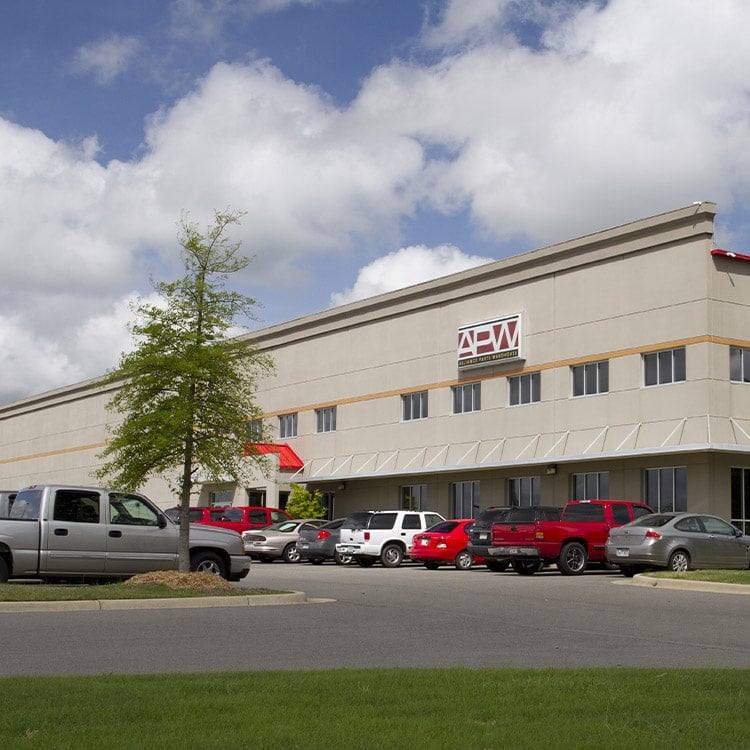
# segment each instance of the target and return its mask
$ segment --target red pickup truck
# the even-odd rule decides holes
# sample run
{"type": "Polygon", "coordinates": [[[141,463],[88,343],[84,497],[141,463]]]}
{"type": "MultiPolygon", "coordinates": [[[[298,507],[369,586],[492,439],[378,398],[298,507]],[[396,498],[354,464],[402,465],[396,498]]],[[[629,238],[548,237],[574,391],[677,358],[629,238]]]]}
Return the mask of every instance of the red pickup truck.
{"type": "Polygon", "coordinates": [[[559,521],[539,520],[528,523],[515,522],[512,513],[492,525],[492,544],[488,550],[488,556],[500,559],[509,559],[515,571],[522,575],[530,575],[543,568],[547,564],[555,563],[563,575],[578,575],[584,572],[589,562],[605,562],[605,544],[611,528],[622,525],[654,511],[643,503],[619,500],[589,500],[585,501],[570,501],[564,508],[559,521]]]}

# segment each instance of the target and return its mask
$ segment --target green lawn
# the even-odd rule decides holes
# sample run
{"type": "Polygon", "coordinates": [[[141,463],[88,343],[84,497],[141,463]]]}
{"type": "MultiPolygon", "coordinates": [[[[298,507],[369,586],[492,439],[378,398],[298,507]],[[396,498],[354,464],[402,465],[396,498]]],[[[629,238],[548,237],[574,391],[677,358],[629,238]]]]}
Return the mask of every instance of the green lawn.
{"type": "Polygon", "coordinates": [[[617,669],[543,670],[391,669],[193,674],[188,675],[0,678],[0,693],[3,697],[0,748],[181,748],[260,748],[264,750],[401,748],[438,750],[466,748],[617,749],[747,749],[749,736],[750,670],[708,669],[617,669]]]}

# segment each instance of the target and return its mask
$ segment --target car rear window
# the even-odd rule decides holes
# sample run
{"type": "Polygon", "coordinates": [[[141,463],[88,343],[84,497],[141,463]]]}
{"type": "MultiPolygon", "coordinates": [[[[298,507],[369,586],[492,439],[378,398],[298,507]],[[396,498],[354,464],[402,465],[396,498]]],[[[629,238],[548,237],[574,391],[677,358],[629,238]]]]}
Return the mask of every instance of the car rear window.
{"type": "Polygon", "coordinates": [[[508,507],[503,507],[501,508],[492,508],[482,511],[476,518],[474,526],[486,527],[490,527],[493,523],[500,522],[504,516],[506,514],[512,509],[508,507]]]}
{"type": "Polygon", "coordinates": [[[429,527],[426,531],[438,533],[449,533],[455,529],[459,525],[459,521],[443,521],[429,527]]]}
{"type": "Polygon", "coordinates": [[[382,530],[391,529],[394,527],[397,515],[396,513],[376,513],[372,515],[368,528],[374,530],[382,530]]]}
{"type": "Polygon", "coordinates": [[[652,514],[643,516],[633,521],[628,526],[635,527],[657,527],[664,526],[674,518],[674,514],[652,514]]]}

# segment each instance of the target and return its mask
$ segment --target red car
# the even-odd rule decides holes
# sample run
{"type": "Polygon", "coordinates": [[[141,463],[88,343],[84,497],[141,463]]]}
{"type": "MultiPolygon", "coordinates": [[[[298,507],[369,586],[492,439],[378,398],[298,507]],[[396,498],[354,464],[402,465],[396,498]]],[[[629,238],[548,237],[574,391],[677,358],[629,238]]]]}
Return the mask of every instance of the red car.
{"type": "Polygon", "coordinates": [[[468,537],[467,528],[473,523],[475,519],[454,519],[440,522],[414,536],[413,543],[408,552],[410,559],[414,561],[423,563],[425,567],[432,570],[446,564],[452,564],[459,570],[468,570],[475,564],[484,564],[484,559],[480,557],[475,557],[467,550],[468,537]]]}
{"type": "MultiPolygon", "coordinates": [[[[240,533],[244,531],[262,528],[276,522],[290,519],[289,515],[284,511],[277,508],[262,506],[227,506],[225,507],[191,507],[189,512],[190,522],[199,524],[231,529],[240,533]]],[[[175,523],[179,523],[179,507],[170,509],[166,513],[175,523]]]]}

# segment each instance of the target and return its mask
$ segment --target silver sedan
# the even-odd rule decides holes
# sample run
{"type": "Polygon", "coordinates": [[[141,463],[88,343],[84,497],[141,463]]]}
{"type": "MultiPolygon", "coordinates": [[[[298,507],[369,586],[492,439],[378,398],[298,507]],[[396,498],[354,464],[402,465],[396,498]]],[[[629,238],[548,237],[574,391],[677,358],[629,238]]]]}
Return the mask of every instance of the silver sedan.
{"type": "Polygon", "coordinates": [[[245,553],[254,559],[267,562],[280,558],[285,562],[289,563],[298,562],[300,558],[296,545],[300,531],[306,529],[317,528],[325,524],[327,520],[315,519],[296,519],[276,522],[264,528],[246,531],[242,532],[242,537],[245,553]]]}
{"type": "Polygon", "coordinates": [[[619,566],[622,573],[629,577],[647,568],[664,568],[677,572],[703,568],[732,569],[747,569],[750,565],[750,537],[724,519],[712,515],[697,513],[658,513],[643,516],[634,521],[611,530],[605,549],[607,561],[619,566]]]}

